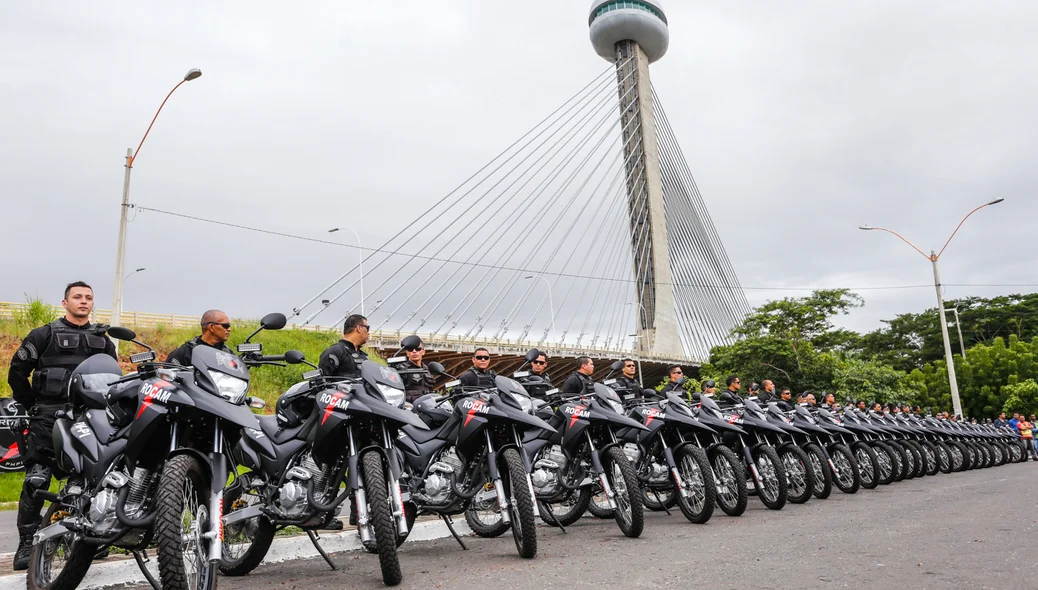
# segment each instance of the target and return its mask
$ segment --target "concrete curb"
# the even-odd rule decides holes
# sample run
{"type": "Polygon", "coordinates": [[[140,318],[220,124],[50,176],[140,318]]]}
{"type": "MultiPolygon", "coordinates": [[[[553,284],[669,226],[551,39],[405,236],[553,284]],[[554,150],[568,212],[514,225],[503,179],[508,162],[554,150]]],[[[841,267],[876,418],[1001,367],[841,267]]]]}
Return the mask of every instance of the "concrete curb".
{"type": "MultiPolygon", "coordinates": [[[[92,590],[127,584],[148,584],[132,558],[116,560],[107,560],[93,565],[78,588],[85,590],[92,590]]],[[[301,559],[320,557],[306,535],[275,538],[263,562],[265,564],[301,559]]],[[[363,549],[354,529],[341,532],[320,534],[321,545],[330,554],[363,549]]],[[[450,532],[440,519],[415,523],[407,541],[424,541],[450,537],[450,532]]],[[[0,575],[0,588],[25,587],[26,577],[24,573],[0,575]]],[[[454,524],[455,529],[461,536],[468,536],[472,534],[466,523],[462,520],[454,524]]],[[[158,565],[153,552],[149,552],[148,566],[153,575],[158,579],[158,565]]],[[[322,562],[319,567],[327,567],[322,562]]]]}

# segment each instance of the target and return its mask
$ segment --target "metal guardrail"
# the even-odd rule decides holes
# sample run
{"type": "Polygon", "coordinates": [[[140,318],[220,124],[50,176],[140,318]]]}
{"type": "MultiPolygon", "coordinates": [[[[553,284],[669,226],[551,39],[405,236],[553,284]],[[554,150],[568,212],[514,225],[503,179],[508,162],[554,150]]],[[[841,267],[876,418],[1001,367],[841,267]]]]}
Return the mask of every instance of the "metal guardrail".
{"type": "MultiPolygon", "coordinates": [[[[602,347],[580,347],[564,344],[556,344],[526,340],[482,338],[429,334],[419,334],[428,349],[435,350],[448,350],[460,352],[470,352],[479,347],[485,347],[493,354],[513,354],[522,355],[531,348],[540,348],[552,357],[575,357],[583,355],[599,358],[619,358],[625,356],[636,356],[647,362],[674,363],[698,365],[704,361],[679,355],[640,353],[636,351],[602,347]]],[[[122,323],[127,326],[150,328],[161,326],[177,328],[197,328],[201,324],[199,316],[122,311],[122,323]]],[[[369,337],[368,347],[384,349],[395,349],[399,347],[400,340],[413,332],[391,331],[372,331],[369,337]]],[[[24,313],[28,306],[24,303],[0,302],[0,319],[14,320],[18,312],[24,313]]],[[[338,332],[338,327],[306,326],[289,324],[286,328],[315,331],[338,332]]],[[[91,321],[107,323],[111,316],[110,310],[95,309],[91,321]]],[[[64,314],[63,309],[58,306],[51,306],[56,315],[64,314]]]]}

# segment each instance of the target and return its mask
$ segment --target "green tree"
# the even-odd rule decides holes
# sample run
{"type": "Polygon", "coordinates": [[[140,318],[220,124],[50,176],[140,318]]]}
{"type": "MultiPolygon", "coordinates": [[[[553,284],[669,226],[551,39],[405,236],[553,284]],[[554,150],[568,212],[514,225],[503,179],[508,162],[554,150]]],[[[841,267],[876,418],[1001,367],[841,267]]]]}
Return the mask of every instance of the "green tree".
{"type": "Polygon", "coordinates": [[[1008,395],[1001,411],[1011,414],[1017,412],[1028,414],[1028,415],[1038,413],[1038,383],[1033,379],[1028,379],[1014,385],[1007,385],[1002,391],[1008,395]]]}

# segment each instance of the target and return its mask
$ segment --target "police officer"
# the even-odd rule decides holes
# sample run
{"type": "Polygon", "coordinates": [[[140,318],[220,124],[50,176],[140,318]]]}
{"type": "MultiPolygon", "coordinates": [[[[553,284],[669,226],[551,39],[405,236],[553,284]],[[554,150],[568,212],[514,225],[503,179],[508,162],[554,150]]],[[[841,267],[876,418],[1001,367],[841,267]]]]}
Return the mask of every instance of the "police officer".
{"type": "Polygon", "coordinates": [[[65,290],[62,305],[66,311],[65,315],[47,325],[32,330],[17,350],[11,362],[8,379],[15,401],[27,409],[33,417],[29,424],[24,453],[26,473],[20,497],[17,518],[19,544],[13,561],[15,570],[27,570],[33,536],[39,525],[43,500],[32,497],[37,490],[46,490],[50,485],[53,454],[51,433],[56,420],[54,414],[69,403],[68,388],[70,374],[84,359],[96,354],[107,354],[117,359],[115,346],[104,334],[108,326],[90,324],[89,318],[94,306],[93,290],[84,281],[70,283],[65,290]]]}
{"type": "Polygon", "coordinates": [[[418,347],[413,349],[405,349],[406,360],[393,364],[392,367],[399,372],[405,386],[405,401],[412,403],[420,397],[432,391],[435,387],[435,379],[423,363],[425,348],[419,339],[418,347]]]}
{"type": "Polygon", "coordinates": [[[616,378],[616,382],[610,386],[619,391],[625,400],[631,399],[635,399],[639,400],[643,398],[643,389],[641,385],[635,378],[637,371],[636,363],[633,359],[625,358],[623,360],[622,374],[616,378]],[[628,395],[633,395],[633,398],[627,398],[628,395]]]}
{"type": "Polygon", "coordinates": [[[344,321],[343,338],[322,352],[318,365],[323,375],[328,376],[347,377],[358,376],[360,372],[360,364],[368,359],[367,354],[360,349],[368,340],[370,328],[367,318],[358,314],[352,314],[344,321]]]}
{"type": "Polygon", "coordinates": [[[567,378],[563,386],[562,393],[567,394],[578,394],[593,392],[593,382],[591,376],[594,370],[594,365],[592,359],[586,356],[581,356],[576,359],[578,364],[578,369],[567,378]]]}
{"type": "Polygon", "coordinates": [[[769,403],[777,400],[777,392],[773,381],[769,379],[765,379],[761,384],[761,389],[757,394],[759,402],[760,403],[765,405],[769,403]]]}
{"type": "Polygon", "coordinates": [[[781,389],[779,396],[779,400],[776,402],[779,408],[784,411],[790,411],[794,409],[793,404],[791,389],[787,387],[781,389]]]}
{"type": "Polygon", "coordinates": [[[233,353],[225,344],[229,338],[231,331],[231,324],[227,314],[219,310],[208,310],[201,317],[201,325],[202,333],[172,351],[166,358],[166,362],[187,366],[191,365],[191,358],[194,348],[200,345],[208,346],[224,352],[233,353]]]}
{"type": "Polygon", "coordinates": [[[727,388],[725,392],[722,393],[722,398],[727,397],[729,401],[737,403],[741,401],[739,392],[741,381],[739,377],[735,375],[730,375],[726,380],[726,384],[727,388]]]}
{"type": "Polygon", "coordinates": [[[459,377],[460,385],[467,387],[472,387],[491,388],[495,387],[495,380],[497,375],[494,371],[489,369],[490,357],[489,351],[486,348],[480,347],[474,351],[472,359],[473,365],[459,377]]]}
{"type": "Polygon", "coordinates": [[[546,356],[543,352],[539,352],[536,358],[530,362],[531,370],[531,375],[522,383],[532,397],[543,398],[548,390],[553,388],[550,376],[547,372],[548,361],[546,356]]]}
{"type": "Polygon", "coordinates": [[[684,395],[684,385],[685,379],[682,367],[677,365],[674,365],[668,368],[668,381],[664,386],[660,393],[674,392],[680,395],[684,395]]]}

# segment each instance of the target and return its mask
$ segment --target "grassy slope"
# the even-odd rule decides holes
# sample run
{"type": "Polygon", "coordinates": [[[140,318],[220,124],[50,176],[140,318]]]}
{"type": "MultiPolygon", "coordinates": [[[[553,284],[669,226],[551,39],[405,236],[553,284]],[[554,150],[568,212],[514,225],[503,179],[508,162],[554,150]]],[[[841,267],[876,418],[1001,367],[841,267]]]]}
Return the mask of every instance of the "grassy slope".
{"type": "MultiPolygon", "coordinates": [[[[308,360],[315,363],[323,350],[338,340],[340,336],[331,332],[287,330],[262,332],[252,341],[264,343],[264,354],[279,354],[290,348],[302,351],[308,360]]],[[[286,367],[262,367],[254,369],[250,372],[251,379],[250,394],[263,398],[268,404],[268,412],[272,412],[274,402],[280,394],[293,384],[299,381],[302,373],[310,369],[306,364],[286,367]]],[[[6,382],[11,359],[28,329],[11,321],[0,320],[0,397],[10,397],[10,388],[6,382]]],[[[154,347],[160,360],[176,347],[197,335],[198,331],[191,329],[173,329],[160,326],[156,328],[143,328],[138,331],[138,340],[154,347]]],[[[258,322],[236,320],[232,332],[232,337],[228,344],[232,349],[258,327],[258,322]]],[[[132,343],[123,343],[121,347],[121,359],[125,373],[133,369],[128,362],[128,355],[142,350],[132,343]]],[[[371,350],[366,350],[372,359],[384,364],[381,358],[371,350]]]]}
{"type": "MultiPolygon", "coordinates": [[[[264,354],[279,354],[289,349],[296,349],[304,353],[307,359],[315,363],[323,350],[338,340],[340,336],[334,333],[296,330],[262,332],[252,341],[264,343],[264,354]]],[[[306,364],[284,367],[259,367],[250,372],[251,379],[250,394],[263,398],[268,403],[265,412],[272,413],[277,396],[299,380],[302,373],[310,369],[306,364]]],[[[10,392],[7,379],[11,359],[28,329],[12,321],[0,320],[0,397],[10,397],[10,392]]],[[[162,360],[172,350],[198,333],[197,329],[142,328],[138,332],[138,340],[151,345],[162,360]]],[[[23,477],[22,473],[0,474],[0,503],[17,501],[23,477]]],[[[257,327],[258,322],[235,321],[229,346],[233,349],[235,345],[241,342],[257,327]]],[[[125,373],[133,369],[128,362],[128,355],[140,351],[139,347],[131,343],[122,343],[121,358],[125,373]]],[[[385,364],[375,352],[367,350],[372,359],[385,364]]],[[[0,507],[0,509],[13,509],[12,504],[0,507]]]]}

